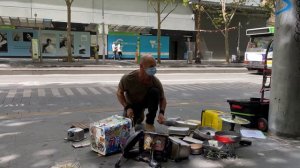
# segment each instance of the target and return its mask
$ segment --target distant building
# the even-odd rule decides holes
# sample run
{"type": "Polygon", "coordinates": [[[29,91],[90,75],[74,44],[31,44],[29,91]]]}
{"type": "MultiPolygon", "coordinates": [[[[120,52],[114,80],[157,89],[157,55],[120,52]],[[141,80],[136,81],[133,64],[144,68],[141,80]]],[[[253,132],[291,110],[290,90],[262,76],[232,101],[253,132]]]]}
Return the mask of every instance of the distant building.
{"type": "MultiPolygon", "coordinates": [[[[72,7],[72,31],[74,31],[74,49],[73,53],[76,55],[84,53],[84,56],[89,56],[91,45],[95,45],[95,39],[99,44],[99,53],[101,54],[102,40],[94,38],[98,31],[100,38],[102,31],[101,23],[105,22],[106,55],[110,56],[111,43],[116,40],[120,41],[118,37],[129,37],[121,40],[124,58],[132,59],[138,47],[140,52],[146,53],[155,51],[155,37],[157,30],[157,17],[152,7],[147,0],[74,0],[72,7]],[[104,11],[104,21],[102,15],[102,11],[104,11]],[[89,34],[83,33],[88,31],[89,34]],[[141,46],[137,47],[138,43],[141,46]]],[[[41,0],[37,1],[27,0],[15,0],[13,1],[0,1],[0,25],[13,25],[10,30],[0,28],[0,32],[5,30],[9,34],[13,34],[24,33],[27,28],[33,25],[36,20],[52,20],[52,25],[44,28],[40,35],[36,28],[32,33],[34,39],[42,35],[42,44],[46,43],[47,39],[51,39],[53,53],[47,56],[58,56],[59,52],[53,52],[60,48],[59,42],[65,37],[62,31],[66,31],[67,13],[67,8],[64,0],[41,0]],[[28,27],[24,26],[24,22],[28,22],[28,27]],[[22,31],[16,31],[16,29],[22,29],[22,31]]],[[[193,10],[190,7],[179,4],[177,8],[171,13],[163,23],[161,28],[164,38],[162,54],[166,54],[161,58],[176,60],[185,59],[187,48],[185,36],[191,36],[191,44],[193,49],[195,38],[195,26],[193,10]]],[[[238,22],[242,22],[241,35],[241,46],[243,51],[248,40],[245,34],[245,29],[253,27],[260,27],[265,25],[268,18],[257,7],[261,1],[257,0],[257,4],[254,0],[247,8],[248,14],[243,13],[237,14],[232,23],[232,26],[237,26],[238,22]]],[[[224,37],[219,33],[202,33],[202,44],[205,51],[211,51],[213,59],[224,59],[224,37]]],[[[230,32],[230,53],[234,55],[236,51],[237,35],[237,30],[230,32]]],[[[202,29],[210,30],[214,29],[207,17],[202,16],[202,29]]],[[[18,55],[18,52],[12,53],[8,52],[6,56],[25,56],[27,55],[18,55]]],[[[201,1],[201,3],[210,3],[217,0],[201,1]]],[[[23,48],[30,46],[23,41],[23,48]]],[[[167,7],[165,11],[169,11],[174,5],[167,7]]],[[[9,51],[13,51],[13,47],[9,47],[9,51]]],[[[10,37],[8,41],[14,41],[10,37]]],[[[16,45],[15,41],[10,45],[16,45]]],[[[6,54],[0,53],[0,57],[6,54]]],[[[162,14],[162,19],[165,15],[166,14],[162,14]]]]}

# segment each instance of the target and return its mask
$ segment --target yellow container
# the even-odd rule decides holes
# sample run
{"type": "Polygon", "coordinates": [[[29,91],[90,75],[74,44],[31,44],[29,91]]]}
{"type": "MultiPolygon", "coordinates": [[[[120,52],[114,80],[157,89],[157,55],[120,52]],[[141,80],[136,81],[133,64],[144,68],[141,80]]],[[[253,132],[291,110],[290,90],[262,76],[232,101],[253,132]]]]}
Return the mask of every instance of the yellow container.
{"type": "Polygon", "coordinates": [[[202,126],[209,127],[213,128],[218,131],[221,131],[223,127],[223,122],[220,117],[220,115],[224,114],[224,112],[216,110],[212,110],[208,109],[207,110],[203,110],[202,113],[202,118],[201,116],[202,123],[201,121],[202,125],[202,126]]]}

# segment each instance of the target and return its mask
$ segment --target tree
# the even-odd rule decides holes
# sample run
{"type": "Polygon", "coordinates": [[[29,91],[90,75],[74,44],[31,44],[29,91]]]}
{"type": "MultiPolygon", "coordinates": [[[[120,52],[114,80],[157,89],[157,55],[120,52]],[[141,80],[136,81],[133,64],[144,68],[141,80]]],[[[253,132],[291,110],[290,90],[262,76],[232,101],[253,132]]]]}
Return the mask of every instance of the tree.
{"type": "Polygon", "coordinates": [[[270,17],[268,21],[268,25],[273,26],[274,26],[275,22],[275,0],[262,0],[260,4],[260,8],[261,7],[265,9],[270,13],[270,17]]]}
{"type": "Polygon", "coordinates": [[[235,15],[237,10],[240,6],[245,4],[246,0],[232,0],[232,2],[227,2],[227,0],[220,0],[221,9],[217,9],[220,7],[207,6],[207,9],[203,10],[212,22],[213,26],[221,32],[224,37],[225,47],[225,54],[226,62],[229,63],[230,56],[229,53],[229,27],[232,20],[235,15]]]}
{"type": "Polygon", "coordinates": [[[65,0],[67,7],[68,18],[67,21],[67,51],[68,55],[67,58],[68,62],[72,62],[73,61],[72,54],[72,46],[71,31],[71,6],[74,0],[65,0]]]}
{"type": "Polygon", "coordinates": [[[179,3],[179,1],[177,0],[148,0],[149,3],[152,7],[157,15],[157,63],[161,64],[160,54],[161,56],[161,25],[166,18],[176,9],[179,3]],[[170,10],[168,12],[164,13],[166,9],[170,4],[172,6],[170,10]],[[161,20],[162,15],[164,15],[162,19],[161,20]]]}

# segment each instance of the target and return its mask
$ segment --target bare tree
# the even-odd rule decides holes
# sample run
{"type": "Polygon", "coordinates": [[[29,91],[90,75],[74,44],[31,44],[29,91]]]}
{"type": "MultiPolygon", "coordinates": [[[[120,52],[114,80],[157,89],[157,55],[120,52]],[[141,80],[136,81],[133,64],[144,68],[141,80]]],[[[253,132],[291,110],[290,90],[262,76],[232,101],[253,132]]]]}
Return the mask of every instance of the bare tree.
{"type": "Polygon", "coordinates": [[[179,3],[179,1],[177,0],[148,0],[149,3],[154,10],[157,15],[157,63],[161,64],[161,57],[160,59],[161,53],[161,25],[166,18],[176,9],[179,3]],[[165,11],[169,5],[172,6],[171,10],[170,10],[167,12],[165,12],[165,11]]]}
{"type": "Polygon", "coordinates": [[[72,62],[73,61],[72,54],[72,46],[71,31],[71,6],[74,0],[65,0],[67,7],[68,18],[67,21],[67,51],[68,55],[67,58],[68,62],[72,62]]]}
{"type": "Polygon", "coordinates": [[[225,54],[226,62],[229,63],[230,56],[229,53],[229,27],[232,20],[235,15],[237,10],[240,6],[245,4],[246,0],[233,0],[229,2],[226,1],[228,0],[220,0],[221,9],[216,9],[215,7],[209,6],[211,7],[207,6],[206,7],[204,11],[212,22],[214,27],[220,31],[224,37],[225,47],[225,54]],[[211,15],[213,14],[214,16],[211,15]]]}

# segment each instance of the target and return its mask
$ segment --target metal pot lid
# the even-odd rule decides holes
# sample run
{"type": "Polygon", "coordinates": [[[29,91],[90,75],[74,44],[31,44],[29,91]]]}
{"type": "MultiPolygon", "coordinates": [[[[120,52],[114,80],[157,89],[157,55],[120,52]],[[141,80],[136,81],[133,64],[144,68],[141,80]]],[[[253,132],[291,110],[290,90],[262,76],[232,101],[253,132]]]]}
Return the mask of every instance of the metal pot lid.
{"type": "Polygon", "coordinates": [[[250,121],[246,119],[236,116],[230,115],[231,114],[227,114],[225,115],[221,115],[220,117],[223,121],[231,123],[243,125],[250,124],[250,121]]]}
{"type": "Polygon", "coordinates": [[[202,133],[202,134],[210,136],[214,136],[216,131],[216,130],[210,127],[200,127],[196,130],[198,133],[202,133]]]}

